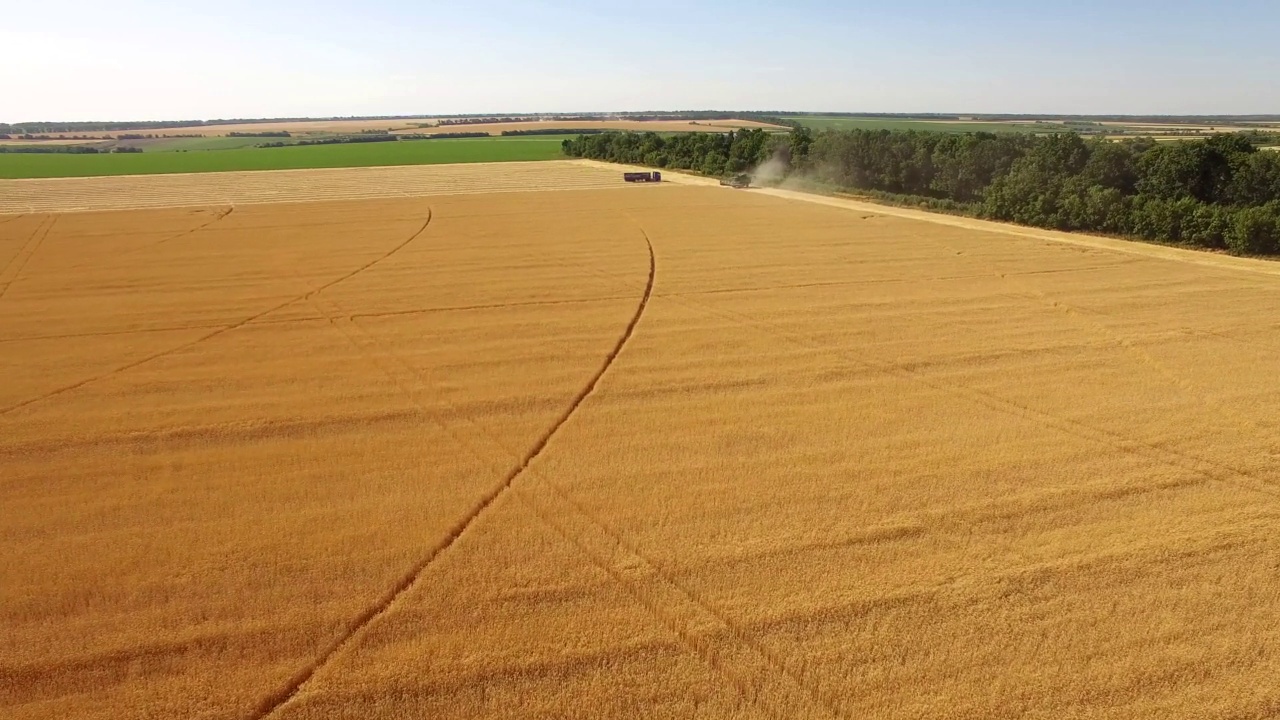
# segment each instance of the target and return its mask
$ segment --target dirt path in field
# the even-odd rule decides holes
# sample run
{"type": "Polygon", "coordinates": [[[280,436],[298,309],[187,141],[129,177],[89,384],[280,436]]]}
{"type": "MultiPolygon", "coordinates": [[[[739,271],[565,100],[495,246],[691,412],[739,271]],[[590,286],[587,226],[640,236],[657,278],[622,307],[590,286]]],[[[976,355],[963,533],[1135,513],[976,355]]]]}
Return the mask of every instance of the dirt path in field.
{"type": "Polygon", "coordinates": [[[58,221],[58,216],[50,216],[46,221],[41,223],[13,257],[6,264],[0,271],[0,301],[4,298],[11,286],[19,280],[22,272],[48,236],[58,221]]]}
{"type": "MultiPolygon", "coordinates": [[[[1195,264],[1216,268],[1238,270],[1280,277],[1280,264],[1271,261],[1186,249],[1093,235],[1047,230],[973,218],[923,211],[843,197],[836,197],[779,188],[752,188],[747,192],[785,199],[819,204],[833,207],[921,221],[963,229],[996,233],[1024,238],[1056,242],[1135,255],[1195,264]]],[[[720,186],[716,179],[663,170],[663,180],[683,185],[720,186]]],[[[612,168],[618,171],[648,170],[644,168],[587,160],[577,161],[591,166],[612,168]]]]}
{"type": "Polygon", "coordinates": [[[0,214],[62,213],[153,208],[227,206],[448,195],[619,188],[627,187],[609,166],[591,167],[565,160],[500,163],[476,163],[198,173],[0,180],[0,214]]]}

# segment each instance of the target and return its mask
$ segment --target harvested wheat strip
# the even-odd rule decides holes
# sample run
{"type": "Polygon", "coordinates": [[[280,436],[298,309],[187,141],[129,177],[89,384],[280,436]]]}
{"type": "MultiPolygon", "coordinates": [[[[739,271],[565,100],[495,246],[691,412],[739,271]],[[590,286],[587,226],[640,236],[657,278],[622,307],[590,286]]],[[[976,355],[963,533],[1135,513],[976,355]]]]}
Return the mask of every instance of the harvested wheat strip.
{"type": "Polygon", "coordinates": [[[215,173],[0,181],[0,212],[73,212],[191,206],[264,204],[349,199],[353,200],[442,195],[610,188],[626,187],[614,170],[567,161],[443,165],[215,173]]]}

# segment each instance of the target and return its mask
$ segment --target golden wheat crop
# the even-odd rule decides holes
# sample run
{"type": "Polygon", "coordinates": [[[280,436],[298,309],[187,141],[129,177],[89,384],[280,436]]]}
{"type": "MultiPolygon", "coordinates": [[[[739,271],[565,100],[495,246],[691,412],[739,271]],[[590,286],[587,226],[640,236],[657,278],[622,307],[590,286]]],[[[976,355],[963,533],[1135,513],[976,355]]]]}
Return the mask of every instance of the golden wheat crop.
{"type": "MultiPolygon", "coordinates": [[[[423,197],[340,200],[351,174],[259,173],[281,196],[320,202],[252,204],[248,188],[211,175],[157,188],[149,203],[186,202],[219,187],[208,206],[55,213],[127,200],[110,182],[39,186],[65,204],[0,220],[0,716],[8,718],[433,718],[466,717],[1001,718],[1274,717],[1280,710],[1280,603],[1276,431],[1277,280],[1268,264],[1018,230],[830,200],[831,206],[756,192],[676,185],[511,193],[510,166],[458,177],[473,194],[447,194],[449,169],[421,169],[423,197]]],[[[604,186],[602,167],[558,165],[566,187],[604,186]]]]}

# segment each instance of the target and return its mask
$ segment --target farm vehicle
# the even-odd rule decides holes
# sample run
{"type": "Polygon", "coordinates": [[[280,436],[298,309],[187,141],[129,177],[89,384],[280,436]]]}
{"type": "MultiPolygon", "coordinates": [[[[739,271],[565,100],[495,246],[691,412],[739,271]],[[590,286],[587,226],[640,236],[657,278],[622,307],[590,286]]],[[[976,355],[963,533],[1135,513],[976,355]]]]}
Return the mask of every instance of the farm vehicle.
{"type": "Polygon", "coordinates": [[[661,182],[661,173],[658,171],[650,172],[628,172],[624,173],[624,180],[627,182],[661,182]]]}

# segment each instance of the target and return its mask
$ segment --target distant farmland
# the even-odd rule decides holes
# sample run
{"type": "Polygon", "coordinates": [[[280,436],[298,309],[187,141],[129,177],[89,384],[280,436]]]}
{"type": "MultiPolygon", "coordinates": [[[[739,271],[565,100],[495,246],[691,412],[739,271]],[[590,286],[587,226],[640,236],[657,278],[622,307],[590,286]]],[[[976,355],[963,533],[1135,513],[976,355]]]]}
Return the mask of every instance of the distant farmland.
{"type": "Polygon", "coordinates": [[[52,138],[83,137],[87,135],[107,139],[120,134],[145,134],[157,137],[172,136],[187,136],[220,137],[235,133],[287,132],[297,136],[372,133],[419,133],[484,132],[497,135],[506,130],[536,130],[592,128],[603,130],[622,130],[668,132],[724,132],[741,127],[785,128],[756,120],[728,118],[710,119],[683,119],[678,117],[641,119],[601,115],[562,119],[514,118],[498,119],[478,118],[454,119],[434,118],[360,120],[290,120],[201,125],[170,125],[163,127],[146,127],[130,130],[87,130],[61,131],[45,130],[38,127],[0,130],[12,134],[30,132],[52,138]]]}
{"type": "Polygon", "coordinates": [[[1152,136],[1162,140],[1193,139],[1217,132],[1274,131],[1277,126],[1273,124],[1257,123],[1250,124],[1225,122],[1214,124],[1169,122],[1163,123],[1126,122],[1110,120],[1066,119],[1015,120],[882,117],[878,116],[808,115],[785,116],[814,130],[880,130],[903,131],[910,130],[963,133],[978,132],[1008,132],[1041,133],[1072,132],[1120,137],[1152,136]]]}
{"type": "MultiPolygon", "coordinates": [[[[479,138],[424,140],[269,148],[246,148],[185,152],[148,152],[132,154],[0,154],[0,177],[9,179],[215,172],[226,171],[299,169],[547,160],[560,157],[561,138],[553,135],[527,138],[479,138]]],[[[258,138],[258,143],[271,140],[258,138]]]]}
{"type": "Polygon", "coordinates": [[[795,116],[784,118],[796,121],[815,130],[921,130],[937,132],[1050,132],[1054,130],[1062,131],[1068,129],[1062,125],[1043,123],[970,122],[943,120],[923,120],[869,117],[817,116],[795,116]]]}

